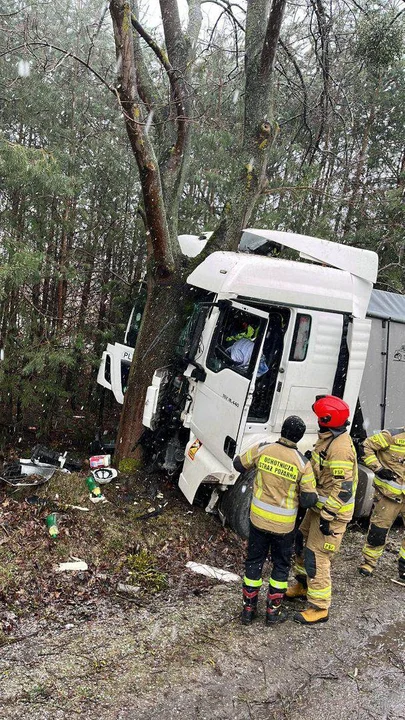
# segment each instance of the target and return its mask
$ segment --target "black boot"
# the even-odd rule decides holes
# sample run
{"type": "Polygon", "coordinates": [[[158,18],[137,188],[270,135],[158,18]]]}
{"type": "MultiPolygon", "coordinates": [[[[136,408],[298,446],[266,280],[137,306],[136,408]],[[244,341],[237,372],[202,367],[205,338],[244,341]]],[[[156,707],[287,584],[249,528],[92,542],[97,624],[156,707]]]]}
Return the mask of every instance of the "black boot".
{"type": "Polygon", "coordinates": [[[257,606],[258,602],[259,588],[248,586],[245,584],[243,584],[243,608],[241,616],[241,621],[243,625],[250,625],[252,621],[257,615],[257,606]]]}
{"type": "Polygon", "coordinates": [[[403,582],[405,582],[405,561],[401,560],[403,559],[401,558],[398,563],[398,569],[399,579],[403,582]]]}
{"type": "Polygon", "coordinates": [[[282,607],[282,602],[284,597],[284,593],[274,593],[269,590],[267,596],[266,619],[266,625],[272,625],[283,622],[288,618],[287,613],[282,607]]]}

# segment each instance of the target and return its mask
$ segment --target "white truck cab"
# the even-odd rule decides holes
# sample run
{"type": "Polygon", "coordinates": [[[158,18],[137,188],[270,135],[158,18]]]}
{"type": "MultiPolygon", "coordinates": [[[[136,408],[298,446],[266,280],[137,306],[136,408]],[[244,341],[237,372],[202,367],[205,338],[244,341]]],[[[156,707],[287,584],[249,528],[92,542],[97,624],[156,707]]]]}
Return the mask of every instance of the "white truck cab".
{"type": "MultiPolygon", "coordinates": [[[[301,415],[308,429],[299,447],[302,452],[312,449],[318,429],[312,406],[317,395],[332,393],[343,398],[351,409],[352,436],[360,440],[382,428],[386,419],[391,421],[386,426],[403,425],[402,404],[398,411],[393,395],[389,396],[389,379],[401,374],[401,388],[405,388],[405,297],[373,290],[378,268],[378,257],[374,252],[303,235],[269,230],[246,229],[239,247],[251,252],[214,252],[198,265],[186,281],[208,299],[198,303],[185,331],[179,367],[160,368],[155,372],[145,400],[143,423],[147,429],[147,444],[157,465],[170,474],[179,475],[179,487],[191,504],[201,487],[208,486],[212,493],[208,508],[218,501],[220,513],[242,536],[247,534],[252,472],[239,477],[233,466],[233,458],[261,439],[278,440],[284,419],[291,414],[301,415]],[[296,260],[253,254],[264,245],[273,248],[287,248],[300,254],[296,260]],[[389,316],[392,303],[396,306],[396,318],[389,316]],[[371,349],[369,343],[372,329],[374,341],[371,349]],[[396,346],[390,347],[390,332],[396,346]]],[[[361,465],[356,505],[357,515],[366,515],[371,511],[373,474],[361,465]]]]}

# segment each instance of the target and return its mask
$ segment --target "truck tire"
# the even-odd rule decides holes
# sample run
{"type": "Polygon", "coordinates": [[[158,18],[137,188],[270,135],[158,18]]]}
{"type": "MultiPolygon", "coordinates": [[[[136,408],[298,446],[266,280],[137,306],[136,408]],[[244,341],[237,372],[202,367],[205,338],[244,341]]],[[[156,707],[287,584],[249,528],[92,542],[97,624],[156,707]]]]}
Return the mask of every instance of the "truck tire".
{"type": "Polygon", "coordinates": [[[220,503],[220,510],[226,521],[232,529],[243,538],[247,539],[249,535],[249,526],[250,506],[252,497],[253,483],[256,471],[252,470],[242,474],[233,486],[223,493],[220,503]]]}

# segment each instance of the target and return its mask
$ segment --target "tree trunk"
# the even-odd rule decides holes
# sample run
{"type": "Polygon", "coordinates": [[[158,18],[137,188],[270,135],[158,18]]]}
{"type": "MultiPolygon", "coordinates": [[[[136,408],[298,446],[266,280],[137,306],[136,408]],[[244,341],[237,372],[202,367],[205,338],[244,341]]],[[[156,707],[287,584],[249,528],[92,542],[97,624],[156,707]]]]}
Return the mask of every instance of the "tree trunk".
{"type": "Polygon", "coordinates": [[[140,454],[136,452],[136,444],[144,429],[142,423],[144,403],[147,388],[151,382],[153,370],[170,364],[174,357],[174,349],[184,322],[182,307],[186,291],[186,287],[183,279],[180,275],[173,275],[168,285],[153,283],[148,289],[148,298],[130,372],[128,389],[124,399],[124,404],[118,434],[118,446],[116,450],[116,455],[119,460],[140,454]],[[136,387],[136,398],[130,392],[130,387],[136,387]]]}

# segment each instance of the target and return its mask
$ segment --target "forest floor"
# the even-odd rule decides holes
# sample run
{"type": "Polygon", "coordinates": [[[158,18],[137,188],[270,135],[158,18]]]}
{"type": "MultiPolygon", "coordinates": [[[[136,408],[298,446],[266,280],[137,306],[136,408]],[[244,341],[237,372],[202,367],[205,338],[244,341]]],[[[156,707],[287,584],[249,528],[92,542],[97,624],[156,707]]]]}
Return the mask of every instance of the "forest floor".
{"type": "Polygon", "coordinates": [[[159,718],[256,720],[339,720],[348,718],[390,720],[405,718],[405,638],[404,587],[394,583],[402,527],[394,527],[376,578],[361,578],[357,571],[365,530],[353,525],[347,532],[333,570],[333,602],[329,622],[313,628],[301,627],[290,620],[274,628],[264,627],[264,591],[260,600],[258,620],[249,628],[240,626],[241,592],[239,583],[225,584],[194,573],[185,567],[188,559],[242,574],[245,543],[201,507],[190,507],[175,487],[158,478],[139,475],[136,479],[121,477],[104,488],[107,504],[91,504],[83,474],[58,475],[34,491],[6,489],[0,496],[0,618],[3,628],[0,640],[0,719],[57,720],[78,717],[95,720],[154,720],[159,718]],[[59,563],[75,558],[86,561],[89,570],[77,572],[55,572],[59,563]],[[57,511],[59,536],[51,540],[44,521],[49,512],[57,511]],[[70,506],[88,507],[87,512],[70,506]]]}

